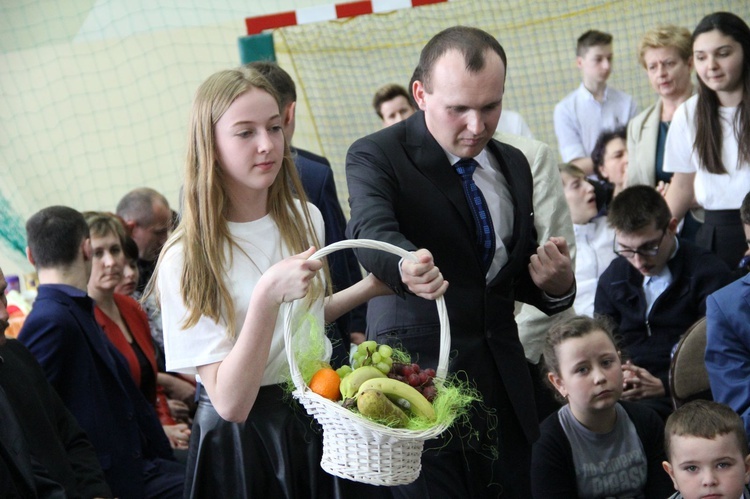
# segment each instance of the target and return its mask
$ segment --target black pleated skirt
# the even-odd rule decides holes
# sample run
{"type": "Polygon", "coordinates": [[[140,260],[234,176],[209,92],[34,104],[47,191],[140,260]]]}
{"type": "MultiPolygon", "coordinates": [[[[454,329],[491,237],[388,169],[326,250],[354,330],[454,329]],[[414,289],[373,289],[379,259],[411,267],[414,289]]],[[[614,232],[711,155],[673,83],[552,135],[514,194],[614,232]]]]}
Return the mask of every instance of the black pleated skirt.
{"type": "Polygon", "coordinates": [[[217,497],[246,498],[301,498],[370,498],[391,497],[387,487],[376,487],[357,483],[331,476],[320,467],[322,452],[322,434],[319,426],[279,384],[261,388],[247,420],[243,423],[232,423],[221,418],[211,403],[205,391],[201,391],[198,408],[194,419],[187,465],[185,498],[213,498],[217,497]]]}

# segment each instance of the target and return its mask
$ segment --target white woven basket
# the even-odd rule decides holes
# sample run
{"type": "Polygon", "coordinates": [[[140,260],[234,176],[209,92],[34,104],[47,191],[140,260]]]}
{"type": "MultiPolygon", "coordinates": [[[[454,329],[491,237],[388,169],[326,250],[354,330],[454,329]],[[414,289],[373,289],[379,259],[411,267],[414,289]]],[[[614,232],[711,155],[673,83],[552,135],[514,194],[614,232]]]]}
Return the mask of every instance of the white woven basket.
{"type": "MultiPolygon", "coordinates": [[[[320,466],[330,474],[362,483],[393,486],[407,484],[416,480],[421,470],[421,455],[425,441],[438,436],[448,427],[444,424],[438,424],[426,430],[413,430],[392,428],[379,424],[311,391],[303,379],[292,350],[292,336],[291,316],[287,316],[285,331],[286,353],[295,390],[293,394],[323,428],[323,454],[320,466]]],[[[416,259],[413,254],[389,243],[362,239],[341,241],[322,248],[309,258],[318,259],[335,251],[348,248],[365,248],[385,251],[412,260],[416,259]]],[[[447,309],[443,298],[436,299],[440,325],[440,351],[435,380],[437,385],[446,378],[450,346],[450,333],[447,309]]]]}

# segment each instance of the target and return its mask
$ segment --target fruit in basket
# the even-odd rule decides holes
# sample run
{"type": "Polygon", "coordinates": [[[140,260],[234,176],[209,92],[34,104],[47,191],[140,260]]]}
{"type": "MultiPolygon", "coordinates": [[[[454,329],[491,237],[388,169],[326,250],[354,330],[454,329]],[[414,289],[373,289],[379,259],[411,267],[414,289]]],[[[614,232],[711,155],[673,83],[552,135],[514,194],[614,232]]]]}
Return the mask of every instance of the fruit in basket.
{"type": "Polygon", "coordinates": [[[342,379],[339,388],[340,394],[346,399],[356,396],[362,383],[374,378],[384,378],[387,376],[374,366],[362,366],[354,370],[342,379]]]}
{"type": "Polygon", "coordinates": [[[390,400],[398,400],[402,399],[408,402],[409,409],[414,415],[431,421],[435,421],[436,415],[432,404],[420,393],[413,387],[401,381],[395,379],[384,377],[386,378],[372,378],[362,383],[359,388],[358,397],[364,392],[368,390],[377,390],[383,392],[390,400]]]}
{"type": "Polygon", "coordinates": [[[335,401],[339,400],[341,397],[340,386],[341,381],[337,372],[329,367],[324,367],[315,372],[309,383],[309,388],[314,392],[328,399],[335,401]]]}
{"type": "Polygon", "coordinates": [[[393,361],[391,357],[393,352],[391,347],[387,345],[378,345],[376,341],[369,340],[361,343],[357,348],[352,357],[352,366],[355,370],[360,367],[373,365],[386,375],[390,372],[393,361]]]}
{"type": "Polygon", "coordinates": [[[365,390],[358,393],[357,400],[357,407],[360,413],[369,418],[392,427],[404,427],[408,422],[408,416],[382,392],[377,390],[365,390]]]}
{"type": "Polygon", "coordinates": [[[401,381],[408,384],[413,387],[428,399],[431,403],[437,394],[437,391],[434,385],[434,378],[437,374],[433,368],[421,369],[419,365],[415,363],[408,364],[397,362],[393,363],[391,371],[388,373],[388,377],[401,381]]]}

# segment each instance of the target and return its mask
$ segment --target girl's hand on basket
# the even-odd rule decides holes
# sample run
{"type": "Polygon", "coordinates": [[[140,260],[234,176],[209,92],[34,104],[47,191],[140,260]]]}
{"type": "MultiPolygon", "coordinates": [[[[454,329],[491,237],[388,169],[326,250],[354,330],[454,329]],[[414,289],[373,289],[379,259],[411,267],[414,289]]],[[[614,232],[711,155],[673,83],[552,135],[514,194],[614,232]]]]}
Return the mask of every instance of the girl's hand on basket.
{"type": "Polygon", "coordinates": [[[434,265],[434,261],[430,252],[425,249],[420,249],[413,253],[417,256],[417,261],[404,260],[401,266],[401,273],[402,281],[412,293],[423,298],[433,300],[443,295],[447,289],[448,285],[438,267],[434,265]]]}
{"type": "Polygon", "coordinates": [[[289,302],[302,298],[307,294],[311,280],[322,267],[323,263],[319,260],[307,260],[316,251],[313,246],[306,251],[287,258],[275,264],[264,273],[260,280],[266,280],[268,297],[278,304],[289,302]]]}

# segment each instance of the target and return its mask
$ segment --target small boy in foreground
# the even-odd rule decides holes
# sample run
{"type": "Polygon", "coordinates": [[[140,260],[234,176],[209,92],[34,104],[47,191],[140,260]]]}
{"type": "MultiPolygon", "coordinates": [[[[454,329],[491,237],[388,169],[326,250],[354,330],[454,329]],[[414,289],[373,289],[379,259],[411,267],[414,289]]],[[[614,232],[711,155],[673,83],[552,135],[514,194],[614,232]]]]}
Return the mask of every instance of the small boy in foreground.
{"type": "Polygon", "coordinates": [[[750,499],[750,490],[746,487],[750,479],[750,460],[747,439],[742,421],[732,409],[725,405],[713,401],[696,400],[681,407],[669,416],[665,428],[665,450],[668,460],[663,463],[664,469],[670,476],[677,491],[670,499],[716,498],[737,499],[750,499]]]}

